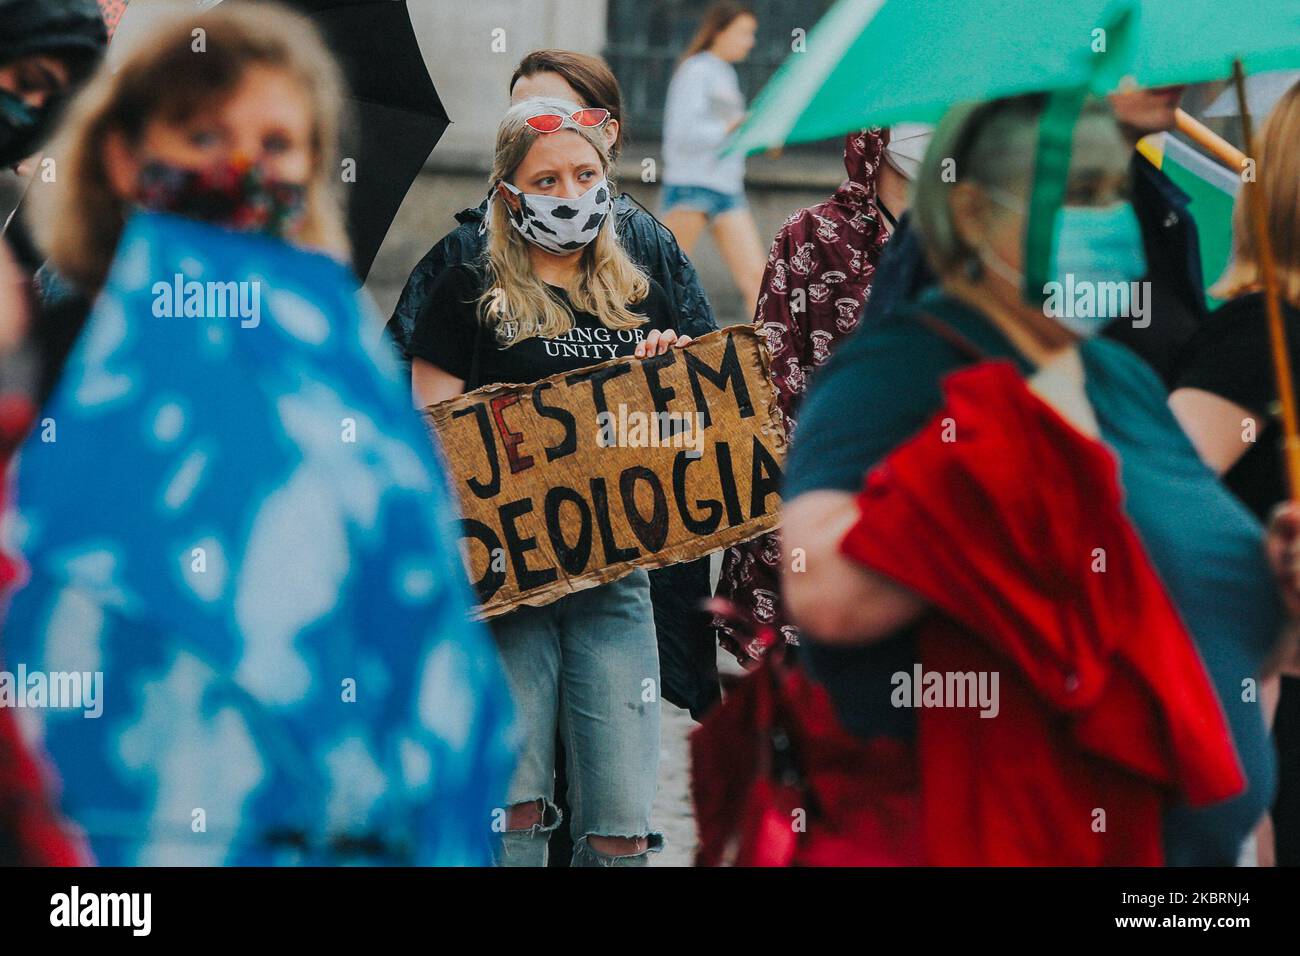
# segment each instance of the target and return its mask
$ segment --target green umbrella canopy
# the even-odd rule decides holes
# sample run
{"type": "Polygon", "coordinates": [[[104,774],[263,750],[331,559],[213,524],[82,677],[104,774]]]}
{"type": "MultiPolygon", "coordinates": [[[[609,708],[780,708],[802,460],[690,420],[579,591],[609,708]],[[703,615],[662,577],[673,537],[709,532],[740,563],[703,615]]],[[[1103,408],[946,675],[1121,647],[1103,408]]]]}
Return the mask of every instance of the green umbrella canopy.
{"type": "Polygon", "coordinates": [[[1222,79],[1231,73],[1233,59],[1240,57],[1248,73],[1300,66],[1300,0],[1007,0],[840,0],[810,31],[804,52],[793,52],[756,99],[749,118],[729,142],[728,151],[752,151],[831,137],[870,125],[886,125],[905,120],[934,122],[955,102],[996,98],[1025,92],[1080,88],[1100,95],[1130,81],[1145,87],[1222,79]]]}

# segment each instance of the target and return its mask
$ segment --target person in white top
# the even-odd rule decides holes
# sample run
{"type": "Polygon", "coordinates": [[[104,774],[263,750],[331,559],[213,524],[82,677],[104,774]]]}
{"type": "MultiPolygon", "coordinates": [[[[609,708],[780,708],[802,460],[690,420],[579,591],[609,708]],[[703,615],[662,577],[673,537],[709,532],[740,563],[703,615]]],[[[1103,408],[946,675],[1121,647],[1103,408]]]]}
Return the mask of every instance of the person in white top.
{"type": "Polygon", "coordinates": [[[680,62],[669,85],[664,116],[662,218],[665,225],[672,231],[683,251],[689,256],[706,225],[710,226],[715,241],[744,299],[750,315],[757,303],[766,257],[743,193],[744,154],[718,155],[727,138],[743,121],[746,109],[733,64],[745,60],[754,45],[757,19],[747,8],[730,0],[721,0],[710,8],[680,62]]]}

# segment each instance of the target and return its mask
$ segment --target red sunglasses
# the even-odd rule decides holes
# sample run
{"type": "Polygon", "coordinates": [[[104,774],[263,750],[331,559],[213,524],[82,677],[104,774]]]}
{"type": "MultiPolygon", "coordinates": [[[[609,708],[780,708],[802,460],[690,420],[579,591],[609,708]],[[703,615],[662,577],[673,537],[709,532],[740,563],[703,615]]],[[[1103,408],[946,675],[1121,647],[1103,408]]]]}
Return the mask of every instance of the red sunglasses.
{"type": "Polygon", "coordinates": [[[610,118],[610,112],[605,109],[589,108],[578,110],[567,116],[558,112],[545,112],[528,117],[525,121],[531,128],[540,133],[551,133],[559,130],[567,119],[581,127],[590,129],[600,127],[610,118]]]}

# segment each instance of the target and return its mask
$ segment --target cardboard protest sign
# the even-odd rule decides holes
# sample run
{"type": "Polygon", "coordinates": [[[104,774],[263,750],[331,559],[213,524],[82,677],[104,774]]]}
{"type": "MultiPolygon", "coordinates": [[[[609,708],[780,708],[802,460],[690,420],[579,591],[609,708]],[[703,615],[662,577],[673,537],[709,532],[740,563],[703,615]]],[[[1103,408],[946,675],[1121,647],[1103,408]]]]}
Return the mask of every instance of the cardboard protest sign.
{"type": "Polygon", "coordinates": [[[481,617],[493,617],[519,605],[547,605],[565,594],[614,580],[639,567],[652,568],[689,560],[751,538],[776,526],[786,439],[777,414],[766,349],[750,327],[713,332],[687,345],[647,359],[621,358],[526,385],[491,385],[425,409],[449,459],[452,484],[461,502],[465,560],[479,597],[481,617]]]}

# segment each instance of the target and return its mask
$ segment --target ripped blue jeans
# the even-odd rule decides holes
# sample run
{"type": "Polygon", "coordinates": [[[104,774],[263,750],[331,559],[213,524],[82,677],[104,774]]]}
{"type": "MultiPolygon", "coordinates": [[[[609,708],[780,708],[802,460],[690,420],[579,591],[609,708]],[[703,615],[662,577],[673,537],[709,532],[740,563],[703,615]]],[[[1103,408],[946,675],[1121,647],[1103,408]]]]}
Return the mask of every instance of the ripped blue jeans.
{"type": "Polygon", "coordinates": [[[651,831],[650,816],[656,790],[660,747],[660,718],[658,652],[647,571],[639,569],[616,581],[573,593],[543,607],[523,606],[490,621],[525,736],[506,806],[544,800],[545,811],[541,825],[502,833],[493,851],[496,864],[509,866],[546,866],[549,835],[560,825],[570,825],[574,841],[572,866],[641,866],[664,845],[662,835],[651,831]],[[557,726],[565,747],[572,821],[563,821],[553,802],[557,726]],[[589,836],[647,837],[650,850],[637,855],[609,856],[588,845],[589,836]]]}

